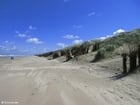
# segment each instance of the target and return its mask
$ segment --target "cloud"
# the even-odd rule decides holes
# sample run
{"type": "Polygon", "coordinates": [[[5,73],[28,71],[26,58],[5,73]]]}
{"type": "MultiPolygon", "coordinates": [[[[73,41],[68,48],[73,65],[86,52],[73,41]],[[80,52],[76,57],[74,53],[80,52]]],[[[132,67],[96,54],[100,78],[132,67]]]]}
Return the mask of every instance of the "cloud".
{"type": "Polygon", "coordinates": [[[3,42],[6,44],[10,42],[7,40],[3,42]]]}
{"type": "Polygon", "coordinates": [[[32,31],[37,29],[38,28],[31,26],[33,25],[29,25],[27,29],[24,33],[27,33],[25,34],[32,32],[32,31]]]}
{"type": "Polygon", "coordinates": [[[113,35],[108,35],[98,38],[99,39],[104,40],[115,35],[119,35],[118,34],[126,31],[123,29],[119,29],[115,31],[111,34],[113,35]]]}
{"type": "Polygon", "coordinates": [[[20,33],[19,31],[16,31],[17,36],[21,38],[29,38],[30,36],[24,33],[20,33]]]}
{"type": "MultiPolygon", "coordinates": [[[[82,38],[81,40],[79,36],[71,34],[66,34],[68,35],[63,36],[63,38],[73,40],[73,44],[79,44],[83,42],[82,38]]],[[[60,43],[60,46],[62,46],[64,45],[60,43]]]]}
{"type": "Polygon", "coordinates": [[[63,36],[63,38],[68,39],[78,39],[79,37],[79,36],[71,34],[66,34],[68,35],[63,36]]]}
{"type": "Polygon", "coordinates": [[[92,12],[87,15],[89,16],[93,16],[97,13],[94,12],[92,12]]]}
{"type": "Polygon", "coordinates": [[[126,31],[123,29],[120,29],[116,30],[114,33],[113,31],[113,35],[115,35],[126,31]]]}
{"type": "Polygon", "coordinates": [[[3,44],[4,46],[8,45],[11,46],[15,44],[16,43],[6,40],[5,40],[3,44]]]}
{"type": "Polygon", "coordinates": [[[104,40],[110,37],[112,37],[112,35],[108,35],[106,36],[98,38],[101,40],[104,40]]]}
{"type": "Polygon", "coordinates": [[[30,29],[28,30],[36,30],[36,27],[34,27],[31,25],[30,24],[28,28],[30,29]]]}
{"type": "Polygon", "coordinates": [[[18,34],[18,37],[24,38],[28,37],[26,38],[30,37],[26,34],[20,34],[22,33],[18,34]]]}
{"type": "Polygon", "coordinates": [[[12,45],[7,43],[7,44],[2,43],[4,44],[2,45],[0,45],[0,53],[1,55],[5,55],[18,54],[19,52],[19,50],[16,45],[12,45]]]}
{"type": "Polygon", "coordinates": [[[37,38],[30,38],[25,41],[28,43],[37,44],[41,44],[44,43],[37,38]]]}
{"type": "Polygon", "coordinates": [[[10,51],[18,49],[17,48],[17,47],[14,42],[11,42],[7,40],[3,42],[0,46],[0,50],[5,51],[10,51]]]}
{"type": "Polygon", "coordinates": [[[31,25],[29,25],[27,30],[26,31],[22,33],[18,31],[16,31],[17,36],[21,38],[29,38],[31,36],[27,35],[33,31],[31,30],[36,30],[36,27],[34,27],[31,25]]]}
{"type": "Polygon", "coordinates": [[[66,47],[67,46],[63,43],[57,43],[56,45],[62,48],[66,47]]]}
{"type": "Polygon", "coordinates": [[[69,0],[64,0],[64,2],[67,2],[71,0],[69,0]]]}
{"type": "Polygon", "coordinates": [[[84,41],[81,39],[77,40],[74,40],[73,43],[76,44],[80,44],[84,41]]]}
{"type": "Polygon", "coordinates": [[[83,28],[83,25],[73,25],[73,28],[78,29],[83,28]]]}
{"type": "Polygon", "coordinates": [[[38,44],[42,44],[43,42],[38,39],[38,38],[27,35],[33,31],[31,30],[35,30],[36,28],[31,25],[29,25],[28,29],[23,33],[22,33],[18,31],[16,31],[17,36],[21,38],[25,38],[25,40],[27,43],[38,44]]]}

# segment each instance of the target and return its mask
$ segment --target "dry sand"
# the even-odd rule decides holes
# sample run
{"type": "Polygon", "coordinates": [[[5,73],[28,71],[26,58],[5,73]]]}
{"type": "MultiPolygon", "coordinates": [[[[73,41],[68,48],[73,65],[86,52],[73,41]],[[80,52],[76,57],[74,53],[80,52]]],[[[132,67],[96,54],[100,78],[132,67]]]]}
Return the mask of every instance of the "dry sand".
{"type": "Polygon", "coordinates": [[[120,59],[115,59],[112,61],[111,60],[105,61],[100,62],[102,63],[90,64],[78,64],[71,62],[65,62],[63,63],[57,60],[52,60],[50,61],[45,58],[41,58],[32,56],[30,57],[18,57],[14,60],[10,60],[10,58],[0,58],[0,104],[3,105],[41,105],[140,105],[140,74],[133,74],[130,76],[117,80],[113,80],[109,78],[117,71],[111,70],[111,66],[106,66],[111,64],[111,62],[120,62],[120,59]]]}

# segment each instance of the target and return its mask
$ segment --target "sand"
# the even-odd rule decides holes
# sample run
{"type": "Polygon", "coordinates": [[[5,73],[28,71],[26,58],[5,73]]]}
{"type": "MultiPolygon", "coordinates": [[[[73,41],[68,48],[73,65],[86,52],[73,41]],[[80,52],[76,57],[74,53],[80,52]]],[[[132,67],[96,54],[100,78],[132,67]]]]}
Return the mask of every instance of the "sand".
{"type": "MultiPolygon", "coordinates": [[[[12,60],[8,57],[3,57],[5,58],[0,57],[0,105],[57,105],[140,105],[140,74],[133,74],[124,78],[117,80],[113,80],[109,77],[113,76],[117,71],[113,70],[111,66],[107,66],[114,62],[120,62],[120,59],[116,59],[105,61],[98,63],[94,64],[92,63],[84,64],[69,62],[61,62],[57,60],[48,60],[45,58],[43,58],[32,56],[28,57],[16,57],[15,60],[12,60]]],[[[116,68],[117,69],[118,65],[116,68]]]]}

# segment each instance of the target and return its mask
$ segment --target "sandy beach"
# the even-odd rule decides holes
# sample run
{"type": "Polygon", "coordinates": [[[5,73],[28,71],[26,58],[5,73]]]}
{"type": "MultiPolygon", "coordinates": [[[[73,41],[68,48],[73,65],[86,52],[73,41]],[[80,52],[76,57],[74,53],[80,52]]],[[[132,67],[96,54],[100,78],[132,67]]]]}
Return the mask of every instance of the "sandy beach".
{"type": "MultiPolygon", "coordinates": [[[[120,62],[121,60],[120,58],[106,61],[106,62],[103,61],[99,63],[82,64],[78,63],[70,62],[61,62],[57,59],[53,60],[48,60],[44,58],[33,56],[28,57],[16,57],[13,61],[8,57],[0,57],[0,105],[57,105],[140,105],[140,82],[139,84],[140,78],[139,74],[133,74],[124,78],[118,80],[114,80],[109,77],[113,76],[116,72],[120,72],[111,69],[111,66],[105,66],[112,62],[120,62]]],[[[117,65],[117,63],[114,64],[117,65]]]]}

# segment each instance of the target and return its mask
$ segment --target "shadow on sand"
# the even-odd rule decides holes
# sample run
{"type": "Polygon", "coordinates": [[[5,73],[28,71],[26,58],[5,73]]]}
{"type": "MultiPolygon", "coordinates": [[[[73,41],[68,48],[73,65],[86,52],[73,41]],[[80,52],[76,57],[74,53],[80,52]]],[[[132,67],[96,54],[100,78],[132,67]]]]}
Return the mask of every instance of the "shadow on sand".
{"type": "Polygon", "coordinates": [[[140,66],[136,67],[136,69],[130,72],[130,71],[124,74],[122,73],[115,75],[111,77],[108,78],[111,78],[113,80],[117,80],[125,77],[129,75],[134,74],[139,72],[140,74],[140,67],[138,67],[140,66]]]}
{"type": "Polygon", "coordinates": [[[122,73],[120,74],[118,74],[108,78],[111,78],[113,80],[117,80],[125,77],[129,75],[129,73],[124,74],[122,73]]]}

